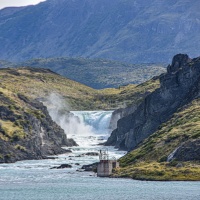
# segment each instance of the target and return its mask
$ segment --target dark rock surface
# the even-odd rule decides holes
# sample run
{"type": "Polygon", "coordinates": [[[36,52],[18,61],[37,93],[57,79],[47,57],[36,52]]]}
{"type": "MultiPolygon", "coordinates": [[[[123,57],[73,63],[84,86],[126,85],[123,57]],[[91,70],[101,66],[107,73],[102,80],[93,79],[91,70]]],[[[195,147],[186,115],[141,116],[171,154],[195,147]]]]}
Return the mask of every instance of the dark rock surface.
{"type": "Polygon", "coordinates": [[[115,147],[123,149],[130,150],[134,149],[138,144],[157,130],[161,124],[169,120],[173,113],[174,113],[180,108],[199,96],[200,73],[200,57],[192,59],[189,59],[188,55],[183,54],[179,54],[173,57],[172,64],[168,66],[167,73],[160,77],[160,88],[155,90],[153,93],[149,94],[139,106],[130,114],[120,119],[117,124],[117,129],[114,130],[105,145],[115,145],[115,147]]]}
{"type": "MultiPolygon", "coordinates": [[[[117,128],[117,124],[118,120],[122,118],[127,116],[132,113],[136,110],[139,104],[140,103],[136,103],[132,104],[132,105],[125,108],[121,108],[114,111],[112,114],[109,126],[110,129],[113,130],[117,128]]],[[[145,93],[147,94],[144,94],[142,98],[144,98],[150,93],[145,93]]]]}
{"type": "MultiPolygon", "coordinates": [[[[64,130],[59,127],[50,117],[46,107],[41,103],[35,100],[30,100],[26,97],[22,95],[18,94],[18,98],[26,104],[30,108],[31,112],[24,112],[20,115],[16,114],[6,106],[0,106],[0,119],[6,121],[17,122],[17,120],[22,121],[20,125],[26,135],[23,139],[16,136],[9,140],[4,140],[0,138],[0,163],[5,163],[13,162],[21,160],[29,159],[41,159],[46,158],[50,155],[55,155],[63,153],[70,152],[62,148],[62,146],[71,146],[75,143],[72,139],[68,140],[64,131],[64,130]]],[[[0,132],[4,135],[4,131],[0,125],[0,132]]]]}
{"type": "Polygon", "coordinates": [[[98,156],[100,154],[97,152],[88,152],[81,155],[92,156],[98,156]]]}
{"type": "Polygon", "coordinates": [[[95,163],[87,165],[84,165],[80,168],[83,169],[86,171],[96,171],[97,169],[98,162],[95,163]]]}
{"type": "Polygon", "coordinates": [[[179,147],[175,153],[173,157],[173,159],[177,160],[178,161],[200,161],[200,139],[195,140],[189,141],[188,141],[179,147]]]}
{"type": "Polygon", "coordinates": [[[68,168],[72,168],[72,165],[68,164],[61,164],[60,166],[56,167],[49,168],[52,169],[61,169],[68,168]]]}

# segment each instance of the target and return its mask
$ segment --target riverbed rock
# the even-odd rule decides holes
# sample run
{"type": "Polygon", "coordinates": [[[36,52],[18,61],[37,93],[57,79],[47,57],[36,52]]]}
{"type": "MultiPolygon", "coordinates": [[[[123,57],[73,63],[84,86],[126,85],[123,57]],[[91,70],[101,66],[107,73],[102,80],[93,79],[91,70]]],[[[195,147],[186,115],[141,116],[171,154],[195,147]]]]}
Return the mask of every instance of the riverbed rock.
{"type": "Polygon", "coordinates": [[[80,164],[79,163],[75,163],[75,165],[79,166],[80,164]]]}
{"type": "Polygon", "coordinates": [[[86,171],[97,171],[97,168],[98,162],[95,163],[87,165],[84,165],[80,168],[83,169],[86,171]]]}
{"type": "Polygon", "coordinates": [[[97,152],[86,152],[88,153],[84,153],[83,155],[90,156],[98,156],[100,154],[97,152]]]}
{"type": "Polygon", "coordinates": [[[56,167],[49,168],[52,169],[61,169],[68,168],[72,168],[72,165],[68,164],[61,164],[60,166],[56,167]]]}

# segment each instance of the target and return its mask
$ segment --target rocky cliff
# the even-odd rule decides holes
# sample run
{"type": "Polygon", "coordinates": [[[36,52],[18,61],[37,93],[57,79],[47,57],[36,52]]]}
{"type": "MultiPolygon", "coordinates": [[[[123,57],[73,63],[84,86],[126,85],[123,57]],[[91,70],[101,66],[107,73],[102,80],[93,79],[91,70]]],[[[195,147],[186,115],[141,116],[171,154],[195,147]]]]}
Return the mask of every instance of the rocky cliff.
{"type": "Polygon", "coordinates": [[[189,103],[194,99],[199,97],[200,71],[200,57],[192,59],[189,58],[188,55],[183,54],[179,54],[173,57],[172,64],[167,67],[167,73],[162,75],[160,78],[160,87],[146,97],[140,105],[136,108],[134,112],[120,119],[117,124],[117,128],[113,131],[106,144],[107,145],[114,145],[118,148],[129,150],[129,151],[137,147],[137,145],[156,131],[158,130],[159,126],[170,119],[175,112],[180,108],[189,103]]]}
{"type": "Polygon", "coordinates": [[[129,102],[128,105],[115,110],[112,114],[111,120],[110,123],[110,129],[113,130],[117,128],[117,124],[118,120],[124,117],[129,115],[135,111],[140,103],[144,100],[145,96],[146,98],[147,96],[158,88],[160,87],[159,78],[157,75],[150,80],[136,86],[134,90],[132,91],[123,91],[118,95],[122,96],[126,93],[127,93],[126,97],[127,101],[129,98],[129,102]]]}
{"type": "Polygon", "coordinates": [[[77,145],[74,141],[70,139],[68,140],[63,130],[51,119],[45,106],[41,103],[35,100],[31,100],[23,95],[13,93],[1,88],[0,97],[0,159],[0,163],[7,162],[14,162],[19,160],[30,159],[40,159],[45,158],[50,155],[55,155],[68,152],[60,147],[64,146],[68,146],[77,145]]]}

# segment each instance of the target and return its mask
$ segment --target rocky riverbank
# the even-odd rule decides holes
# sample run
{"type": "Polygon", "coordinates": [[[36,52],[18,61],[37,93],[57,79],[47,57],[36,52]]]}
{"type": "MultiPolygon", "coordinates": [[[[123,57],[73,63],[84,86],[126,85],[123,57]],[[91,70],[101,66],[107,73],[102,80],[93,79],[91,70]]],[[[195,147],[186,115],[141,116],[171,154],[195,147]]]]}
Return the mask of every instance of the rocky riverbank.
{"type": "Polygon", "coordinates": [[[192,59],[189,58],[188,55],[179,54],[174,57],[171,65],[167,67],[168,72],[160,76],[160,87],[150,94],[145,97],[143,101],[139,104],[133,104],[127,111],[127,108],[122,110],[120,113],[122,113],[122,117],[117,123],[117,127],[112,133],[106,144],[107,145],[114,145],[118,148],[129,150],[129,151],[137,147],[138,144],[157,130],[159,126],[171,118],[174,113],[178,111],[178,109],[189,103],[196,98],[198,98],[199,93],[199,89],[200,65],[200,58],[192,59]]]}
{"type": "Polygon", "coordinates": [[[200,121],[200,100],[199,96],[200,92],[200,57],[191,59],[187,55],[179,54],[173,58],[172,64],[168,66],[167,73],[160,76],[160,87],[150,94],[146,96],[133,112],[119,120],[117,124],[117,128],[114,130],[105,145],[115,145],[115,147],[122,149],[126,149],[130,152],[120,159],[121,168],[113,173],[113,177],[128,177],[143,180],[200,180],[200,145],[199,141],[200,137],[199,127],[200,121]]]}
{"type": "Polygon", "coordinates": [[[62,146],[71,146],[77,144],[71,139],[67,139],[66,135],[62,129],[51,119],[45,106],[41,103],[36,100],[32,100],[23,95],[11,93],[6,90],[2,90],[0,94],[1,101],[0,112],[0,153],[0,163],[5,163],[14,162],[19,160],[32,159],[41,159],[45,158],[50,155],[55,155],[67,152],[69,151],[62,149],[62,146]]]}

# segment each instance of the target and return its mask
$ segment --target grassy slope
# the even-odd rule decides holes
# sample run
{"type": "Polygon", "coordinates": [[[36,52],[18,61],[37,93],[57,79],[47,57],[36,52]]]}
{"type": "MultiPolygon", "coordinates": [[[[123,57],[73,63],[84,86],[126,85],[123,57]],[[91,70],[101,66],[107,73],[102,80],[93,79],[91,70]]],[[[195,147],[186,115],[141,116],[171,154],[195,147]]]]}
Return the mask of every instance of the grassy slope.
{"type": "Polygon", "coordinates": [[[158,79],[152,79],[148,81],[139,85],[136,85],[130,84],[126,86],[122,86],[117,89],[110,88],[106,89],[100,90],[102,94],[101,95],[101,96],[104,100],[106,102],[107,104],[107,101],[112,109],[123,108],[129,106],[133,104],[136,104],[143,100],[144,96],[144,94],[147,94],[152,92],[156,89],[159,88],[160,84],[158,79]]]}
{"type": "Polygon", "coordinates": [[[18,97],[18,94],[14,91],[10,90],[3,86],[2,88],[0,85],[0,103],[1,109],[6,109],[7,107],[8,111],[6,111],[8,115],[12,116],[10,120],[5,120],[2,113],[5,111],[1,110],[2,114],[2,119],[0,119],[0,139],[4,140],[5,141],[17,141],[26,138],[26,133],[25,133],[23,128],[24,124],[29,124],[29,123],[24,117],[24,113],[29,113],[33,115],[37,118],[41,118],[45,116],[42,113],[39,109],[34,109],[31,107],[18,97]]]}
{"type": "Polygon", "coordinates": [[[200,162],[181,162],[183,166],[179,168],[177,166],[178,162],[174,161],[170,162],[171,163],[166,162],[168,155],[184,142],[190,140],[194,140],[200,137],[200,98],[188,105],[178,112],[174,114],[172,118],[167,122],[160,127],[160,129],[143,142],[139,147],[119,160],[122,167],[114,173],[114,176],[126,177],[130,177],[135,179],[156,180],[200,180],[200,162]]]}
{"type": "MultiPolygon", "coordinates": [[[[121,106],[127,105],[136,100],[138,96],[142,96],[142,94],[153,90],[159,86],[158,80],[151,80],[144,84],[138,85],[130,85],[115,89],[95,90],[89,87],[63,77],[50,71],[45,69],[25,68],[9,68],[5,69],[0,69],[0,104],[1,108],[0,131],[0,141],[7,141],[12,143],[14,141],[20,141],[26,138],[27,136],[23,129],[24,125],[29,123],[24,117],[26,113],[32,114],[39,119],[44,117],[42,113],[39,109],[34,109],[20,99],[18,95],[24,95],[31,99],[48,97],[52,92],[60,94],[72,110],[78,109],[80,110],[109,109],[115,109],[119,106],[118,102],[122,101],[121,106]],[[10,112],[11,118],[13,119],[4,119],[3,109],[7,109],[6,113],[10,112]]],[[[25,147],[17,145],[12,147],[23,151],[25,147]]],[[[31,133],[31,127],[29,127],[30,131],[31,133]]]]}
{"type": "Polygon", "coordinates": [[[17,93],[23,94],[31,98],[41,98],[46,97],[52,93],[52,92],[60,94],[68,104],[70,110],[84,110],[107,109],[114,109],[128,105],[135,99],[144,93],[149,92],[160,86],[159,85],[158,80],[151,80],[144,84],[138,86],[134,85],[130,85],[115,89],[96,90],[76,82],[63,77],[50,71],[45,69],[25,68],[12,68],[8,69],[1,69],[0,72],[0,88],[17,93]],[[121,102],[121,105],[118,103],[121,102]]]}

